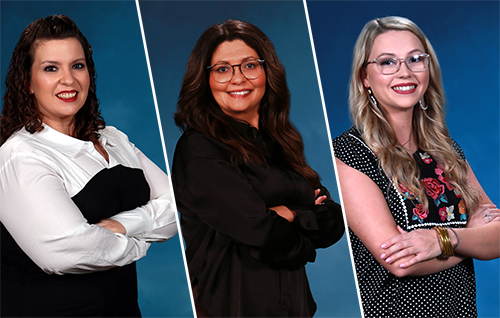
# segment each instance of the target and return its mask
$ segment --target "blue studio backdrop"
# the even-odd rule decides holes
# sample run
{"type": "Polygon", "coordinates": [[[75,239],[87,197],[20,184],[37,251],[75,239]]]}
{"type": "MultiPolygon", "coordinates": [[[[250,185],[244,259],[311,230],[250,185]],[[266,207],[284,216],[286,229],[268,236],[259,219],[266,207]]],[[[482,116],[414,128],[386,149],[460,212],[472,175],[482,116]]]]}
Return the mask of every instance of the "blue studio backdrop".
{"type": "MultiPolygon", "coordinates": [[[[307,4],[332,137],[336,137],[351,126],[348,110],[348,87],[352,58],[352,51],[356,40],[364,25],[371,19],[392,15],[407,17],[418,25],[429,39],[437,53],[441,67],[443,81],[448,103],[447,122],[451,135],[463,148],[467,159],[483,188],[494,203],[500,204],[499,192],[499,160],[500,156],[499,139],[499,1],[308,1],[307,4]]],[[[500,317],[500,270],[499,259],[490,261],[475,261],[477,284],[477,301],[479,317],[500,317]]]]}
{"type": "MultiPolygon", "coordinates": [[[[114,126],[126,133],[131,141],[162,169],[166,171],[166,162],[164,158],[158,124],[136,7],[135,1],[5,1],[1,0],[1,75],[2,79],[1,94],[5,94],[5,77],[14,47],[26,26],[36,19],[52,14],[66,14],[75,21],[92,46],[94,59],[97,71],[97,95],[101,103],[102,114],[108,125],[114,126]]],[[[193,313],[179,238],[177,234],[170,240],[164,243],[154,243],[149,250],[147,257],[138,261],[139,304],[144,317],[193,317],[193,313]]]]}
{"type": "MultiPolygon", "coordinates": [[[[415,21],[428,36],[439,56],[449,105],[448,124],[452,135],[463,147],[469,162],[483,187],[494,202],[499,204],[499,150],[498,49],[499,45],[498,18],[499,7],[497,1],[387,2],[309,1],[308,5],[332,136],[337,136],[350,126],[347,108],[348,85],[352,48],[361,29],[368,20],[388,15],[403,15],[415,21]]],[[[197,39],[208,26],[234,17],[256,24],[271,38],[287,71],[292,100],[292,120],[303,135],[309,164],[320,173],[326,186],[336,195],[336,184],[311,51],[304,12],[301,1],[265,2],[152,2],[141,3],[168,154],[172,154],[180,133],[173,123],[172,117],[187,59],[197,39]]],[[[146,65],[135,4],[131,1],[49,2],[1,1],[1,74],[3,83],[12,51],[23,29],[34,19],[51,14],[66,14],[74,19],[93,46],[98,78],[98,93],[104,117],[108,124],[120,128],[150,158],[165,171],[165,165],[146,65]]],[[[178,237],[166,243],[152,245],[148,257],[138,262],[140,304],[144,317],[186,317],[192,314],[178,237]]],[[[319,252],[317,262],[307,266],[312,290],[318,305],[317,317],[353,317],[359,314],[345,238],[333,247],[319,252]]],[[[480,317],[499,317],[499,262],[476,262],[478,292],[477,299],[480,317]]],[[[2,83],[2,97],[6,89],[2,83]]]]}
{"type": "MultiPolygon", "coordinates": [[[[206,29],[212,25],[221,23],[228,19],[240,19],[256,25],[269,37],[274,44],[279,58],[286,68],[289,87],[291,94],[291,118],[304,139],[306,156],[310,165],[319,172],[323,183],[330,191],[338,203],[339,200],[335,173],[316,73],[304,7],[302,1],[140,1],[140,6],[151,64],[153,76],[169,160],[172,160],[176,143],[182,132],[174,124],[173,117],[188,58],[197,40],[206,29]]],[[[316,262],[306,266],[313,295],[318,305],[317,317],[361,317],[347,242],[345,237],[339,242],[326,250],[319,250],[316,262]]]]}

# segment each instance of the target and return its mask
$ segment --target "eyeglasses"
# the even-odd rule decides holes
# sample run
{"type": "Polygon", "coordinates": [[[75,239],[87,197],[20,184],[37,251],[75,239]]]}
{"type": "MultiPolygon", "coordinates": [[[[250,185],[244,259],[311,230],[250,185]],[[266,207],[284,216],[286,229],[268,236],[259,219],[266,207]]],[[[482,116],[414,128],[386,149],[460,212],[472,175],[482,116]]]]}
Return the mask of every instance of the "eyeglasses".
{"type": "Polygon", "coordinates": [[[212,77],[216,82],[221,83],[225,83],[229,82],[232,78],[234,74],[234,68],[239,67],[241,73],[246,79],[251,80],[255,79],[261,76],[263,72],[263,66],[264,60],[256,59],[251,59],[253,60],[248,60],[240,64],[231,65],[226,63],[220,63],[209,66],[207,68],[210,72],[212,77]]]}
{"type": "Polygon", "coordinates": [[[411,55],[403,59],[398,58],[394,57],[380,57],[370,61],[365,64],[367,65],[375,62],[381,74],[385,75],[389,75],[397,73],[400,69],[401,65],[401,62],[404,62],[410,71],[415,72],[422,72],[426,70],[428,66],[429,60],[430,55],[426,53],[411,55]]]}

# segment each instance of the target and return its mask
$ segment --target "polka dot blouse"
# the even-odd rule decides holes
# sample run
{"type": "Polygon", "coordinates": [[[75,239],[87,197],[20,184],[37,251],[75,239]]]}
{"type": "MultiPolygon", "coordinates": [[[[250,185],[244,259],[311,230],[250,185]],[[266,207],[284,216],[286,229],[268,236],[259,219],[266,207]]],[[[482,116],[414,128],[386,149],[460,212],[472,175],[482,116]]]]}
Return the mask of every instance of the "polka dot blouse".
{"type": "MultiPolygon", "coordinates": [[[[424,276],[398,277],[386,270],[373,256],[354,233],[349,229],[351,243],[363,309],[365,317],[468,317],[477,317],[476,302],[475,278],[472,258],[468,258],[451,268],[434,274],[424,276]]],[[[425,152],[418,150],[415,155],[420,167],[420,177],[424,182],[429,206],[428,211],[421,209],[418,198],[407,192],[408,199],[400,193],[379,166],[377,157],[363,141],[359,133],[355,128],[351,128],[333,141],[335,156],[344,163],[368,176],[377,184],[384,196],[397,225],[408,231],[420,228],[431,229],[436,225],[459,228],[465,226],[466,222],[465,206],[442,176],[441,167],[425,152]]],[[[464,156],[460,147],[455,142],[454,147],[463,158],[464,156]]]]}

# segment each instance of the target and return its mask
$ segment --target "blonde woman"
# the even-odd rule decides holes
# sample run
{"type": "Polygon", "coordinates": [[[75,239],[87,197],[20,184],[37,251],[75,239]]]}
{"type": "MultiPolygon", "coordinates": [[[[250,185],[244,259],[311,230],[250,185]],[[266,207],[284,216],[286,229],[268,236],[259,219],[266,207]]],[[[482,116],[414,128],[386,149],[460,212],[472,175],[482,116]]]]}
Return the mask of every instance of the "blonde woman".
{"type": "Polygon", "coordinates": [[[368,22],[359,36],[354,49],[349,102],[354,126],[333,141],[340,182],[365,317],[477,317],[473,258],[490,259],[499,257],[500,214],[477,181],[459,145],[449,136],[444,117],[445,99],[437,57],[427,38],[413,22],[401,17],[386,17],[368,22]]]}

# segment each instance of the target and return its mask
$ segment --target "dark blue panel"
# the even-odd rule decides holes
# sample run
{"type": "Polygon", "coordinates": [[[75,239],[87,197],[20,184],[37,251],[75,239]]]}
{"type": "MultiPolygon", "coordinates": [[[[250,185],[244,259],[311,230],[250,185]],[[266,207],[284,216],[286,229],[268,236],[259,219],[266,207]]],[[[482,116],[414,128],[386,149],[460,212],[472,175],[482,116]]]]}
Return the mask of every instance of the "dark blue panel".
{"type": "MultiPolygon", "coordinates": [[[[351,126],[348,111],[348,85],[350,74],[352,49],[359,34],[365,23],[374,18],[395,15],[406,17],[415,22],[423,31],[429,39],[438,55],[448,104],[447,123],[451,134],[464,149],[467,159],[480,183],[493,202],[500,204],[500,177],[499,166],[500,152],[499,125],[500,121],[499,108],[499,1],[308,1],[307,3],[332,137],[337,136],[351,126]]],[[[475,262],[477,282],[477,303],[480,317],[498,317],[500,310],[500,264],[498,260],[484,262],[480,261],[475,262]]]]}
{"type": "MultiPolygon", "coordinates": [[[[162,169],[167,172],[166,162],[164,158],[149,76],[135,2],[128,1],[1,1],[1,57],[2,97],[5,92],[5,76],[13,49],[25,27],[35,19],[52,14],[66,14],[75,21],[94,49],[94,59],[97,71],[97,95],[101,103],[102,114],[108,125],[115,126],[126,133],[131,141],[162,169]]],[[[139,302],[144,317],[193,317],[191,304],[179,238],[176,236],[169,241],[161,244],[152,244],[147,257],[137,262],[139,282],[139,302]]]]}
{"type": "MultiPolygon", "coordinates": [[[[304,139],[306,155],[309,163],[321,176],[323,182],[330,190],[338,202],[337,186],[331,153],[330,142],[326,126],[303,3],[299,1],[140,1],[141,10],[161,117],[167,150],[170,161],[180,132],[173,121],[176,104],[188,58],[199,36],[211,25],[223,22],[228,19],[239,19],[252,23],[261,29],[274,43],[278,56],[286,68],[289,87],[292,96],[291,119],[301,133],[304,139]]],[[[346,237],[329,249],[319,251],[316,263],[307,265],[311,288],[318,305],[317,317],[359,317],[360,313],[346,237]]]]}

